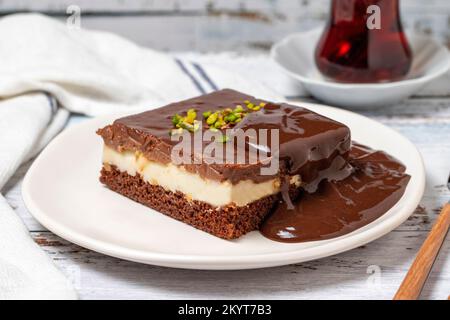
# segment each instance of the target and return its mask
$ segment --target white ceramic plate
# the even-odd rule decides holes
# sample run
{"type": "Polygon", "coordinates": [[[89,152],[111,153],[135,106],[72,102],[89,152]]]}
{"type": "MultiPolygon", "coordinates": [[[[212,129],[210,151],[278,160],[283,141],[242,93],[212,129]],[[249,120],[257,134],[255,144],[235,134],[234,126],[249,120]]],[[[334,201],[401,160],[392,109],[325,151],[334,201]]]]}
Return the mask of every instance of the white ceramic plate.
{"type": "Polygon", "coordinates": [[[314,61],[314,51],[322,30],[315,29],[310,31],[291,35],[274,45],[271,52],[272,58],[290,75],[301,82],[305,88],[318,99],[330,104],[355,109],[366,109],[394,104],[419,91],[425,84],[447,72],[450,67],[450,55],[446,47],[429,37],[412,33],[406,33],[413,52],[414,58],[410,73],[405,80],[387,83],[371,84],[350,84],[333,82],[323,77],[318,70],[314,61]]]}
{"type": "Polygon", "coordinates": [[[417,206],[423,194],[425,179],[424,169],[421,157],[414,145],[398,133],[377,122],[351,112],[320,105],[301,103],[306,107],[344,123],[350,127],[355,140],[375,148],[387,151],[405,163],[412,178],[403,197],[390,211],[374,222],[350,234],[335,239],[295,244],[287,244],[267,240],[257,230],[233,241],[222,240],[177,221],[115,193],[102,186],[98,180],[101,163],[102,140],[94,133],[97,129],[109,123],[117,117],[96,118],[67,129],[54,139],[33,163],[24,180],[22,192],[26,207],[40,223],[59,236],[86,248],[119,258],[150,264],[172,267],[199,269],[248,269],[283,265],[307,261],[339,253],[365,244],[389,232],[405,221],[417,206]]]}

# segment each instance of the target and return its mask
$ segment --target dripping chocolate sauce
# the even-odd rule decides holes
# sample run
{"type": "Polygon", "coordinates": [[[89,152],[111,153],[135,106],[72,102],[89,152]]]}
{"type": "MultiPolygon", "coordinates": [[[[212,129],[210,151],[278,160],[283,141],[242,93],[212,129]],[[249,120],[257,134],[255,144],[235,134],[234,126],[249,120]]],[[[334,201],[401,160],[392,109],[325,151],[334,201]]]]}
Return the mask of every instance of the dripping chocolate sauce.
{"type": "Polygon", "coordinates": [[[349,155],[349,163],[353,169],[352,173],[341,181],[326,180],[321,182],[314,193],[303,192],[295,201],[294,208],[290,209],[286,202],[280,202],[273,214],[268,217],[260,229],[261,234],[272,240],[291,243],[318,240],[323,240],[341,236],[351,232],[368,224],[380,217],[396,204],[404,193],[410,178],[405,172],[405,166],[385,152],[374,150],[354,142],[349,155]]]}

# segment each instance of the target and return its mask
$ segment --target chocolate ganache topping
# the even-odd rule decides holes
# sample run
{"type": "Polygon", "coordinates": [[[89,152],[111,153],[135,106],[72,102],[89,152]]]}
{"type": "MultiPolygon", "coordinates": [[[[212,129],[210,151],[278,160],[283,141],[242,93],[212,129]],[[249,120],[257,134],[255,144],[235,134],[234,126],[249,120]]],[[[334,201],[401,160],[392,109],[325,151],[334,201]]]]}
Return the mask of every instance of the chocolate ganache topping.
{"type": "MultiPolygon", "coordinates": [[[[164,163],[171,162],[171,150],[179,141],[172,141],[169,131],[173,126],[172,119],[174,114],[181,114],[189,109],[193,109],[200,114],[207,111],[233,107],[241,105],[246,101],[250,101],[256,105],[263,103],[264,107],[245,116],[234,128],[244,130],[253,129],[257,131],[261,129],[279,130],[279,146],[278,155],[280,162],[280,172],[274,176],[285,175],[299,175],[308,189],[312,192],[322,179],[341,179],[347,177],[349,173],[347,162],[351,142],[349,129],[345,125],[315,113],[307,109],[282,103],[278,104],[260,100],[236,91],[226,89],[206,95],[171,104],[161,108],[148,111],[116,120],[113,124],[98,131],[107,145],[119,151],[125,150],[142,152],[148,159],[164,163]]],[[[271,179],[273,176],[260,174],[261,168],[264,164],[259,161],[253,164],[207,163],[184,165],[186,169],[207,178],[221,181],[228,180],[235,184],[242,180],[249,179],[258,182],[271,179]]],[[[257,148],[271,148],[270,133],[265,145],[258,145],[257,148]]],[[[202,132],[208,130],[208,126],[202,126],[202,132]]],[[[203,141],[204,147],[211,141],[203,141]]],[[[255,148],[247,143],[246,148],[255,148]]]]}
{"type": "Polygon", "coordinates": [[[349,161],[354,170],[350,176],[340,181],[322,181],[317,191],[311,194],[305,191],[297,200],[293,209],[288,209],[286,204],[280,202],[274,212],[266,219],[260,230],[263,235],[270,239],[282,242],[299,242],[329,239],[344,235],[364,226],[379,218],[397,203],[404,193],[410,178],[405,172],[405,166],[394,158],[382,151],[376,151],[362,145],[354,143],[350,155],[349,161]]]}

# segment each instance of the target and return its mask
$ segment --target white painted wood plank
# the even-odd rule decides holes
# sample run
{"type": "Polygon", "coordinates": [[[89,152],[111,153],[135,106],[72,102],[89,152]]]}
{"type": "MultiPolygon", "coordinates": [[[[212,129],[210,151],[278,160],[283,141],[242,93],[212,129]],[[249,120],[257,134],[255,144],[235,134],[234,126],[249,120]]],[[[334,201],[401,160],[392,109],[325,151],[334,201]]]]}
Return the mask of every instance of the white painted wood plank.
{"type": "MultiPolygon", "coordinates": [[[[329,7],[330,0],[299,1],[285,0],[98,0],[94,1],[88,0],[2,0],[0,10],[6,11],[21,10],[27,10],[56,11],[65,12],[65,8],[70,5],[77,5],[89,12],[102,12],[141,11],[168,11],[175,12],[193,10],[208,12],[214,10],[243,11],[273,11],[277,13],[283,13],[287,15],[293,15],[298,14],[298,11],[310,9],[321,12],[326,11],[329,7]]],[[[435,13],[450,12],[450,6],[447,0],[429,0],[425,2],[421,0],[400,0],[401,8],[404,12],[431,13],[435,13]]]]}
{"type": "Polygon", "coordinates": [[[196,1],[156,0],[143,1],[139,0],[127,0],[123,1],[117,0],[98,0],[94,1],[86,0],[46,0],[42,1],[24,0],[3,0],[1,3],[1,11],[8,11],[24,10],[37,11],[45,11],[65,13],[68,6],[72,5],[76,5],[86,12],[109,12],[132,11],[173,11],[178,9],[189,10],[194,9],[199,10],[205,7],[196,1]]]}
{"type": "MultiPolygon", "coordinates": [[[[323,26],[324,18],[320,16],[308,15],[303,18],[268,21],[262,18],[252,16],[220,14],[220,15],[193,15],[169,16],[165,15],[147,16],[82,16],[81,21],[82,27],[115,32],[133,40],[139,44],[165,50],[176,51],[203,51],[207,52],[229,50],[238,51],[270,48],[273,43],[291,33],[309,30],[313,28],[323,26]],[[166,39],[159,34],[162,26],[165,31],[165,35],[170,37],[166,39]]],[[[436,38],[445,44],[449,44],[450,34],[448,20],[450,15],[444,14],[437,15],[422,20],[413,15],[405,21],[405,26],[417,33],[433,34],[436,38]]]]}
{"type": "MultiPolygon", "coordinates": [[[[73,280],[82,299],[391,299],[400,284],[418,249],[428,233],[419,231],[410,231],[402,232],[396,231],[363,247],[331,257],[315,261],[283,267],[242,271],[201,271],[174,269],[150,266],[125,261],[98,254],[69,243],[49,233],[32,233],[35,241],[39,243],[60,269],[73,280]],[[370,274],[369,270],[381,270],[380,274],[370,274]]],[[[440,259],[436,263],[434,269],[422,294],[422,298],[431,299],[446,299],[450,291],[450,241],[447,241],[441,251],[440,259]]]]}
{"type": "Polygon", "coordinates": [[[123,16],[115,17],[105,16],[101,17],[91,16],[82,17],[80,25],[84,28],[114,32],[128,38],[137,43],[144,46],[167,51],[182,51],[213,52],[233,50],[239,52],[262,50],[267,50],[274,41],[278,41],[294,30],[306,30],[323,24],[321,20],[311,20],[274,24],[255,19],[242,19],[238,17],[223,15],[217,16],[156,16],[152,17],[142,16],[123,16]],[[161,28],[164,28],[164,37],[161,37],[161,28]]]}
{"type": "MultiPolygon", "coordinates": [[[[71,5],[78,5],[81,9],[83,20],[98,18],[94,15],[117,14],[124,15],[129,14],[137,22],[142,23],[142,19],[154,19],[161,26],[167,27],[160,19],[179,18],[179,27],[183,28],[185,18],[189,17],[193,20],[207,20],[211,18],[216,22],[228,17],[242,22],[242,28],[237,30],[238,35],[244,31],[258,38],[260,34],[258,24],[267,24],[264,34],[268,36],[268,41],[281,30],[290,30],[286,34],[312,27],[327,19],[329,10],[329,0],[309,1],[275,0],[183,0],[116,0],[112,1],[66,0],[50,0],[42,1],[20,0],[3,0],[0,4],[0,13],[9,13],[19,11],[35,11],[46,12],[62,16],[66,15],[66,8],[71,5]],[[256,22],[256,24],[248,24],[244,22],[256,22]],[[136,14],[145,16],[137,17],[136,14]]],[[[405,0],[401,2],[402,16],[405,26],[419,32],[423,32],[435,35],[444,43],[449,43],[450,35],[450,2],[446,0],[423,1],[417,0],[405,0]]],[[[115,31],[114,25],[109,25],[107,19],[112,17],[104,16],[102,20],[108,30],[115,31]]],[[[179,42],[177,47],[175,42],[169,50],[176,50],[185,42],[179,42]]],[[[188,47],[181,47],[182,50],[197,50],[200,48],[188,47]]],[[[215,28],[206,22],[204,26],[211,30],[215,28]]],[[[189,35],[187,31],[179,33],[185,37],[189,35]]],[[[170,19],[171,23],[178,24],[177,20],[170,19]]],[[[219,39],[226,42],[226,36],[219,39]]],[[[132,38],[133,34],[131,32],[127,35],[132,38]]],[[[191,33],[191,37],[198,35],[191,33]]]]}

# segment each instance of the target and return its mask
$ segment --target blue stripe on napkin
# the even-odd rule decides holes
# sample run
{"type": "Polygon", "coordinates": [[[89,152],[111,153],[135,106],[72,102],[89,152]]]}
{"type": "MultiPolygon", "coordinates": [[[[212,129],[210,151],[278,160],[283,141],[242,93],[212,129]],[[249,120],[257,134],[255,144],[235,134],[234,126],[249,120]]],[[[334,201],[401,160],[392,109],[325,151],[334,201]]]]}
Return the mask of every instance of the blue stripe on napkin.
{"type": "Polygon", "coordinates": [[[180,68],[190,79],[194,85],[199,91],[202,94],[206,94],[206,92],[205,90],[200,83],[189,71],[183,63],[182,61],[176,58],[175,57],[175,61],[180,68]]]}
{"type": "Polygon", "coordinates": [[[213,91],[216,91],[220,89],[218,87],[208,75],[202,66],[197,63],[192,62],[192,64],[195,69],[204,80],[209,84],[213,91]]]}

